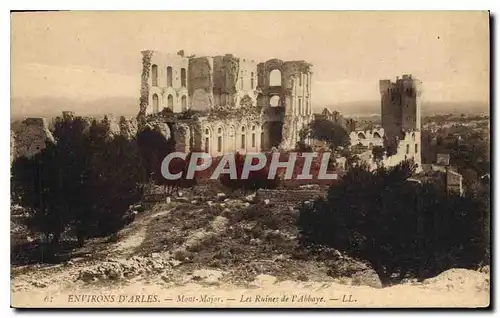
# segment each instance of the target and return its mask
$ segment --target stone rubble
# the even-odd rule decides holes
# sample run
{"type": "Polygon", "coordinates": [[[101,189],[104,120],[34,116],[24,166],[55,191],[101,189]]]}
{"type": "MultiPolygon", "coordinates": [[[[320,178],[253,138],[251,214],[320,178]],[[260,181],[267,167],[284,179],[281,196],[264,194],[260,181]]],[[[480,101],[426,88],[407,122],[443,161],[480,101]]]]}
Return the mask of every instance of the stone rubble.
{"type": "Polygon", "coordinates": [[[159,253],[152,253],[151,257],[144,257],[134,256],[129,259],[125,259],[115,260],[111,259],[89,268],[81,269],[77,279],[88,283],[97,281],[118,280],[134,277],[144,273],[148,274],[168,272],[171,268],[180,265],[179,261],[164,258],[163,259],[159,253]]]}

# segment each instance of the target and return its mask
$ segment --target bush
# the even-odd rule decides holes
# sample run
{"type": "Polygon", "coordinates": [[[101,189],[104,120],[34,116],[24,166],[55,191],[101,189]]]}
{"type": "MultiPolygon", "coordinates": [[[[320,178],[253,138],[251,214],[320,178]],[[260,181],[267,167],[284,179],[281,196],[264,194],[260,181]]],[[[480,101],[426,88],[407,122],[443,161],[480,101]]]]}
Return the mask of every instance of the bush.
{"type": "Polygon", "coordinates": [[[408,275],[422,277],[433,275],[452,267],[473,267],[484,261],[488,248],[487,235],[484,235],[484,228],[490,211],[476,197],[462,197],[445,192],[430,184],[421,185],[407,181],[414,168],[411,163],[405,162],[391,169],[381,168],[372,173],[363,167],[354,167],[329,189],[327,199],[317,201],[311,206],[304,205],[301,209],[298,223],[301,242],[308,246],[325,246],[334,248],[356,257],[367,260],[378,274],[383,284],[387,284],[394,273],[401,279],[408,275]]]}

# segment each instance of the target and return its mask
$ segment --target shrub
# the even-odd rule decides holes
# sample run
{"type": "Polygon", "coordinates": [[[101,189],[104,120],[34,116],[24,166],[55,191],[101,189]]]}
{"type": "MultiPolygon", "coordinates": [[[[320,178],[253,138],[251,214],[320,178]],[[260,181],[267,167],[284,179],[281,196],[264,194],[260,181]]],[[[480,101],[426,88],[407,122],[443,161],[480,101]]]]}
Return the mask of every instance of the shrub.
{"type": "Polygon", "coordinates": [[[485,259],[488,243],[484,234],[484,226],[490,210],[485,208],[477,198],[450,195],[430,184],[421,185],[407,181],[414,168],[411,163],[405,162],[389,170],[382,167],[372,173],[363,167],[353,167],[336,183],[331,186],[326,199],[318,200],[312,205],[302,205],[298,222],[302,244],[309,246],[327,246],[368,261],[377,273],[383,283],[388,283],[391,275],[397,274],[401,280],[407,275],[422,277],[435,274],[450,267],[474,267],[485,259]]]}

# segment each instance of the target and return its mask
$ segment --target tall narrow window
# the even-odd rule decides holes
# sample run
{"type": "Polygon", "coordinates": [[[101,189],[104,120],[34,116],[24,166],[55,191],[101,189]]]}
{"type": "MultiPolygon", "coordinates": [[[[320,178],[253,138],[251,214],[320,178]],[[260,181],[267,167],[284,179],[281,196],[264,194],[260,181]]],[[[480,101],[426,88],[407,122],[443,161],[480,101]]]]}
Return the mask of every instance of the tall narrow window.
{"type": "Polygon", "coordinates": [[[298,101],[298,107],[299,115],[302,115],[302,99],[299,98],[298,101]]]}
{"type": "Polygon", "coordinates": [[[406,147],[406,154],[409,154],[410,145],[407,144],[406,147]]]}
{"type": "Polygon", "coordinates": [[[181,68],[181,85],[182,87],[186,87],[187,86],[186,83],[186,70],[185,68],[181,68]]]}
{"type": "Polygon", "coordinates": [[[254,72],[251,72],[251,89],[254,89],[254,72]]]}
{"type": "Polygon", "coordinates": [[[218,140],[217,151],[220,152],[222,151],[222,136],[218,136],[218,140]]]}
{"type": "Polygon", "coordinates": [[[243,77],[241,77],[240,80],[240,88],[242,91],[244,86],[243,83],[243,77]]]}
{"type": "Polygon", "coordinates": [[[205,140],[205,153],[209,153],[209,137],[206,137],[205,140]]]}
{"type": "Polygon", "coordinates": [[[159,99],[157,94],[153,94],[153,111],[154,113],[158,113],[159,109],[159,99]]]}
{"type": "Polygon", "coordinates": [[[172,95],[168,95],[168,109],[169,107],[172,111],[173,109],[173,97],[172,95]]]}
{"type": "Polygon", "coordinates": [[[417,155],[418,151],[418,145],[416,142],[415,147],[415,152],[417,155]]]}
{"type": "Polygon", "coordinates": [[[152,65],[152,70],[151,74],[152,78],[152,86],[158,86],[158,69],[157,65],[152,65]]]}
{"type": "Polygon", "coordinates": [[[242,134],[241,135],[241,147],[239,148],[244,149],[245,147],[245,142],[246,138],[245,133],[245,127],[242,127],[241,130],[242,134]]]}
{"type": "Polygon", "coordinates": [[[255,133],[252,133],[252,147],[255,147],[256,146],[256,142],[255,133]]]}
{"type": "Polygon", "coordinates": [[[187,98],[184,94],[184,96],[182,96],[181,101],[181,105],[182,111],[186,111],[187,109],[187,98]]]}
{"type": "Polygon", "coordinates": [[[302,86],[302,78],[303,76],[301,72],[299,75],[299,86],[302,86]]]}
{"type": "Polygon", "coordinates": [[[170,87],[172,86],[172,67],[168,66],[167,69],[167,86],[170,87]]]}

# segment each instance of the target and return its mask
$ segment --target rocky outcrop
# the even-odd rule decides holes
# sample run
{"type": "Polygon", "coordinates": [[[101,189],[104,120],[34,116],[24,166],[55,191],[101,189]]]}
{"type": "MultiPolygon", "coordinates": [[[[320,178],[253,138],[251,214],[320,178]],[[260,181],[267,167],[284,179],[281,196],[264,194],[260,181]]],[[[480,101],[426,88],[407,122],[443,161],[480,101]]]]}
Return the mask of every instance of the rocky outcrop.
{"type": "Polygon", "coordinates": [[[126,278],[131,278],[143,274],[162,273],[171,270],[172,267],[176,265],[176,260],[169,260],[158,257],[141,257],[135,256],[129,259],[108,260],[92,267],[87,267],[80,270],[77,279],[86,282],[104,281],[113,280],[120,280],[126,278]]]}

